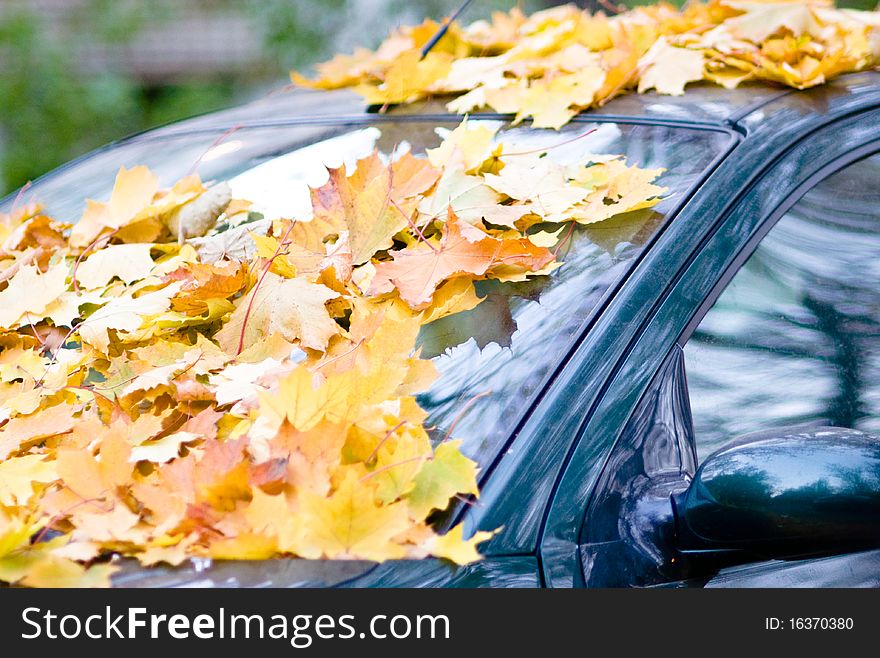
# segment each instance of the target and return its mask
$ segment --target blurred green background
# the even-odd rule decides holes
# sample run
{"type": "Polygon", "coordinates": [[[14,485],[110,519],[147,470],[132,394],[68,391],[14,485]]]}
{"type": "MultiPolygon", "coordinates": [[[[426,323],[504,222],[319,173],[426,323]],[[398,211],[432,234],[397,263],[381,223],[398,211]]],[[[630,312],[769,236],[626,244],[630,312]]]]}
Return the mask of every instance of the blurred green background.
{"type": "MultiPolygon", "coordinates": [[[[339,51],[350,51],[355,45],[376,46],[392,26],[450,14],[462,0],[0,0],[0,196],[71,158],[114,139],[167,122],[243,102],[286,83],[290,68],[305,69],[339,51]]],[[[463,18],[468,21],[487,16],[493,11],[518,4],[528,11],[559,3],[549,0],[475,0],[463,18]]],[[[840,4],[870,9],[877,0],[849,0],[840,4]]]]}

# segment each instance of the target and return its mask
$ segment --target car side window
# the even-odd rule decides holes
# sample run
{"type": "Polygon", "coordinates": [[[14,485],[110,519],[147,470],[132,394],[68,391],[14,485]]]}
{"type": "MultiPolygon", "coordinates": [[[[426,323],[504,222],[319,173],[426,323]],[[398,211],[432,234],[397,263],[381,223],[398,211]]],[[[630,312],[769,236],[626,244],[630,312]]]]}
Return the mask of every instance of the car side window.
{"type": "Polygon", "coordinates": [[[880,153],[851,164],[818,184],[802,197],[768,233],[700,323],[684,350],[698,456],[700,460],[732,439],[745,433],[795,425],[830,425],[880,433],[880,153]]]}

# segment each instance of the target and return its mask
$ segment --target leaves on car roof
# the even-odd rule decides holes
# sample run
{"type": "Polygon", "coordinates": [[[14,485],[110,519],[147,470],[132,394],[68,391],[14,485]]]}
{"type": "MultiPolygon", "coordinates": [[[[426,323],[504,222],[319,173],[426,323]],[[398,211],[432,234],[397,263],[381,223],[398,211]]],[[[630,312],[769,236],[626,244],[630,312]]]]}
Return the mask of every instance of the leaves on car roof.
{"type": "Polygon", "coordinates": [[[731,88],[750,80],[777,82],[798,89],[815,86],[843,73],[867,69],[880,64],[880,11],[837,10],[831,0],[713,0],[687,3],[681,10],[667,3],[635,8],[607,18],[566,4],[526,16],[517,8],[468,25],[454,24],[424,59],[420,51],[441,25],[429,20],[419,26],[398,28],[374,53],[361,49],[356,56],[341,55],[317,68],[318,76],[311,80],[294,71],[291,79],[301,86],[324,89],[354,86],[371,104],[383,105],[411,102],[430,96],[453,96],[446,106],[453,112],[466,113],[483,108],[514,114],[516,123],[530,117],[535,127],[560,128],[581,110],[603,105],[616,96],[633,91],[682,95],[687,84],[703,80],[731,88]]]}

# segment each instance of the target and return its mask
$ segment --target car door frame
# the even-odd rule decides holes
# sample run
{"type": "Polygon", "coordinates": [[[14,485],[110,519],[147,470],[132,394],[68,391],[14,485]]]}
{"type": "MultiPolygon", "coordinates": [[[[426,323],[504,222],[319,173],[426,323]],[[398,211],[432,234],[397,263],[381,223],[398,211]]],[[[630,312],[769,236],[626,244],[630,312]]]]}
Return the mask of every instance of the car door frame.
{"type": "Polygon", "coordinates": [[[860,99],[833,94],[834,90],[788,101],[768,119],[752,127],[742,145],[711,176],[701,192],[687,206],[631,278],[625,299],[617,301],[617,325],[635,321],[640,314],[626,311],[632,304],[650,305],[633,331],[631,344],[605,384],[604,390],[582,425],[562,474],[555,483],[551,504],[543,522],[539,553],[544,584],[551,587],[584,586],[578,543],[583,520],[597,482],[622,431],[648,387],[671,351],[681,345],[732,277],[774,223],[810,188],[828,175],[880,148],[880,89],[860,99]],[[826,111],[817,115],[816,96],[826,111]],[[705,217],[718,218],[706,223],[705,217]]]}

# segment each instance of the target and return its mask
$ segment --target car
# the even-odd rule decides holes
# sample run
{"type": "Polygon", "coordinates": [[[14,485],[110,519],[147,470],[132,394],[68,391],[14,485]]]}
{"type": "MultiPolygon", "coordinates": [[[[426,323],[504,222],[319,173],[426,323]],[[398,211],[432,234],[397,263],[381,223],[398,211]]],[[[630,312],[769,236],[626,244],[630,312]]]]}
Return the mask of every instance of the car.
{"type": "MultiPolygon", "coordinates": [[[[116,586],[649,587],[880,586],[880,248],[880,71],[846,75],[806,92],[758,84],[727,90],[707,85],[690,86],[685,96],[628,95],[577,116],[559,132],[512,125],[510,116],[477,112],[468,121],[499,125],[506,140],[574,161],[593,153],[624,154],[630,163],[665,170],[658,181],[670,191],[656,208],[578,229],[568,238],[559,271],[533,281],[483,287],[483,305],[424,327],[421,344],[443,375],[420,400],[434,423],[464,437],[464,451],[481,465],[479,499],[461,501],[436,520],[441,529],[461,520],[468,529],[499,530],[481,547],[482,561],[459,567],[438,559],[372,562],[287,559],[215,562],[195,560],[175,568],[127,566],[113,578],[116,586]]],[[[353,93],[294,91],[278,92],[249,105],[173,124],[119,141],[45,175],[20,195],[42,202],[57,219],[76,221],[85,198],[107,198],[118,166],[148,165],[167,184],[196,169],[205,180],[223,180],[281,213],[297,213],[326,165],[397,147],[422,152],[461,120],[435,101],[369,113],[353,93]]],[[[0,211],[9,211],[19,193],[0,202],[0,211]]]]}

